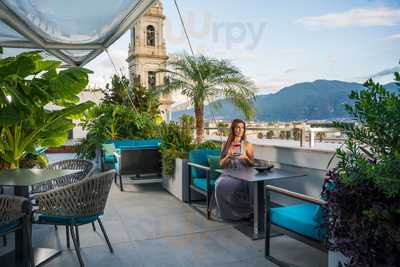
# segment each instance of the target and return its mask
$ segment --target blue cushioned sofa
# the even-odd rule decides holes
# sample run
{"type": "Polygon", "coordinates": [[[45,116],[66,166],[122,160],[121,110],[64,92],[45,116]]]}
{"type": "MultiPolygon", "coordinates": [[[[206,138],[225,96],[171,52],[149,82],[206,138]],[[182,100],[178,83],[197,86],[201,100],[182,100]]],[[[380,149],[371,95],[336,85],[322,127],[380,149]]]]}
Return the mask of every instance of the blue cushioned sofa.
{"type": "Polygon", "coordinates": [[[281,188],[269,185],[265,185],[265,192],[266,223],[265,227],[266,231],[265,246],[265,256],[267,259],[280,266],[285,264],[270,255],[270,238],[271,230],[284,234],[318,249],[325,252],[327,251],[324,241],[325,237],[325,230],[322,225],[323,223],[323,211],[321,207],[326,203],[323,200],[294,192],[281,188]],[[270,198],[271,192],[293,198],[302,201],[302,203],[288,206],[278,207],[273,207],[270,198]]]}
{"type": "MultiPolygon", "coordinates": [[[[119,177],[120,189],[123,192],[122,176],[134,176],[138,178],[143,175],[154,174],[161,174],[161,155],[159,150],[160,146],[160,139],[142,139],[140,140],[110,140],[102,145],[102,169],[104,170],[110,168],[117,170],[116,182],[117,175],[119,177]]],[[[151,182],[156,180],[151,180],[143,178],[144,179],[136,179],[142,182],[151,182]]]]}
{"type": "Polygon", "coordinates": [[[209,165],[208,158],[210,156],[220,156],[220,149],[197,149],[189,152],[189,160],[188,165],[189,169],[188,198],[188,203],[191,204],[191,190],[195,191],[205,196],[207,205],[206,216],[209,220],[210,216],[209,204],[212,192],[214,191],[215,180],[211,178],[211,169],[209,165]]]}

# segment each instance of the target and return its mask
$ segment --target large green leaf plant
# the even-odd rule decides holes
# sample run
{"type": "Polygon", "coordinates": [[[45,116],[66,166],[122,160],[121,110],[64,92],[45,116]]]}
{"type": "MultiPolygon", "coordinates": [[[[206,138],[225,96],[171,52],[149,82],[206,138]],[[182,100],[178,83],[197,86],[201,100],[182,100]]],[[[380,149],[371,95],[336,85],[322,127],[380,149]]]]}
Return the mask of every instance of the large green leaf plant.
{"type": "Polygon", "coordinates": [[[11,168],[19,168],[21,160],[29,153],[34,153],[37,146],[58,146],[64,144],[68,137],[68,131],[74,127],[72,120],[80,117],[84,112],[94,104],[89,101],[78,104],[79,100],[78,94],[84,89],[88,83],[89,70],[83,68],[75,67],[58,71],[61,62],[52,60],[44,60],[39,50],[20,54],[14,57],[0,59],[0,157],[3,162],[9,163],[11,168]],[[51,105],[54,109],[48,110],[51,105]]]}

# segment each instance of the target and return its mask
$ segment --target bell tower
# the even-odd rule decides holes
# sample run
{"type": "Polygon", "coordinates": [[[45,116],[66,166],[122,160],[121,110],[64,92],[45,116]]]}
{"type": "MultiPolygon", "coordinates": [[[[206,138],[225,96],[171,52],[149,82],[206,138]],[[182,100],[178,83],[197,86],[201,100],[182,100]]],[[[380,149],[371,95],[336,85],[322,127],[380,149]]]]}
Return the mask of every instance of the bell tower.
{"type": "MultiPolygon", "coordinates": [[[[164,23],[165,17],[163,13],[163,7],[161,1],[156,1],[154,5],[144,14],[136,22],[131,29],[131,37],[127,61],[129,65],[129,72],[131,83],[137,78],[143,86],[150,90],[165,83],[165,73],[157,73],[157,70],[161,69],[165,69],[168,58],[164,37],[164,23]]],[[[164,120],[169,121],[171,117],[171,105],[174,103],[169,95],[162,95],[160,98],[160,110],[164,120]]]]}

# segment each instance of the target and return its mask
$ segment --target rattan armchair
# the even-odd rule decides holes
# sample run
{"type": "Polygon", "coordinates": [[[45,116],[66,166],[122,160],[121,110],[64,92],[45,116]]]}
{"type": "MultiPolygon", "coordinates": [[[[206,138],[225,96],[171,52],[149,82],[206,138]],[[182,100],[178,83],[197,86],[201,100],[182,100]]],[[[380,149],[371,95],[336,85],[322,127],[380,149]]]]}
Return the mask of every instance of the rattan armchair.
{"type": "Polygon", "coordinates": [[[100,218],[104,211],[106,203],[115,173],[115,169],[107,172],[101,173],[87,178],[73,184],[35,195],[35,199],[37,200],[39,205],[35,222],[40,224],[61,225],[66,226],[67,240],[67,246],[69,249],[69,233],[71,235],[80,265],[84,266],[80,251],[79,230],[79,226],[97,221],[99,224],[110,251],[113,254],[113,249],[104,228],[100,218]]]}
{"type": "Polygon", "coordinates": [[[54,170],[82,170],[80,172],[73,174],[63,176],[56,179],[37,184],[33,186],[31,191],[33,194],[45,192],[54,189],[67,185],[75,183],[83,179],[92,175],[95,169],[94,165],[91,161],[79,159],[71,159],[69,160],[65,160],[53,163],[48,165],[47,169],[54,170]]]}
{"type": "Polygon", "coordinates": [[[22,247],[16,248],[18,254],[23,254],[17,256],[24,256],[21,258],[25,259],[25,263],[29,266],[34,266],[33,257],[31,237],[31,225],[30,221],[31,213],[31,208],[29,200],[21,197],[6,195],[0,195],[0,236],[6,237],[5,236],[10,233],[13,232],[21,231],[22,247]]]}

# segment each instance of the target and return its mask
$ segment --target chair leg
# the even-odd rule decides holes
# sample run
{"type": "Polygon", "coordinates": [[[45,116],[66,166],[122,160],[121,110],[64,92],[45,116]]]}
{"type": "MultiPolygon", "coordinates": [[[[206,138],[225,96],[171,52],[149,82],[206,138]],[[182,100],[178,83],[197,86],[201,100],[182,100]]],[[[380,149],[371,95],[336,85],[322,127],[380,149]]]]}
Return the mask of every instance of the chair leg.
{"type": "Polygon", "coordinates": [[[117,184],[117,174],[115,172],[114,179],[114,183],[117,184]]]}
{"type": "Polygon", "coordinates": [[[70,226],[67,225],[66,228],[66,234],[67,248],[70,249],[70,243],[69,230],[70,226]]]}
{"type": "Polygon", "coordinates": [[[78,226],[75,226],[76,236],[77,243],[80,248],[80,241],[79,234],[79,230],[78,226]]]}
{"type": "Polygon", "coordinates": [[[206,202],[206,216],[207,220],[210,220],[210,195],[207,191],[206,202]]]}
{"type": "Polygon", "coordinates": [[[271,231],[270,212],[270,192],[267,190],[265,190],[265,234],[264,254],[265,258],[269,259],[270,257],[270,239],[271,231]]]}
{"type": "Polygon", "coordinates": [[[84,267],[84,263],[82,258],[81,255],[80,250],[80,246],[78,244],[75,234],[74,226],[70,226],[69,228],[71,235],[71,237],[73,241],[76,253],[81,267],[84,267]]]}
{"type": "Polygon", "coordinates": [[[188,203],[190,206],[191,202],[191,189],[189,184],[188,195],[188,203]]]}
{"type": "Polygon", "coordinates": [[[93,231],[96,231],[95,223],[93,221],[92,224],[93,231]]]}
{"type": "Polygon", "coordinates": [[[107,235],[102,223],[99,217],[98,222],[99,224],[102,232],[104,236],[110,251],[112,253],[114,252],[110,242],[107,235]]]}
{"type": "Polygon", "coordinates": [[[32,244],[32,225],[30,224],[29,223],[27,229],[28,247],[28,251],[29,263],[31,267],[35,267],[34,256],[32,244]]]}
{"type": "Polygon", "coordinates": [[[5,234],[3,237],[3,246],[6,247],[7,245],[7,238],[5,234]]]}
{"type": "Polygon", "coordinates": [[[57,225],[54,225],[55,230],[57,231],[58,229],[57,225]]]}
{"type": "Polygon", "coordinates": [[[120,189],[121,192],[124,191],[122,181],[122,175],[119,175],[120,189]]]}

